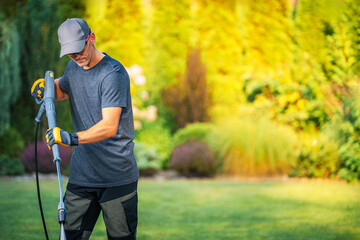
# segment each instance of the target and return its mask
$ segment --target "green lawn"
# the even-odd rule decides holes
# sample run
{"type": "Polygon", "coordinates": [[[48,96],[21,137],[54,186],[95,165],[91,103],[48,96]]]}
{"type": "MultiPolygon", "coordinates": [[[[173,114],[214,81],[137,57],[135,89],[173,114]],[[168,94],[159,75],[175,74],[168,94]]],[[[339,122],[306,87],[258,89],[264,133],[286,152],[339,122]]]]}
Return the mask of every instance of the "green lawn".
{"type": "MultiPolygon", "coordinates": [[[[312,239],[332,239],[351,240],[360,239],[360,185],[335,182],[330,183],[313,181],[301,182],[271,182],[251,183],[211,180],[167,181],[139,180],[139,217],[138,240],[157,240],[162,239],[171,240],[180,239],[193,240],[247,239],[251,240],[312,239]]],[[[41,219],[37,202],[35,181],[0,180],[0,239],[8,240],[13,239],[44,239],[41,219]]],[[[58,239],[59,227],[57,220],[57,205],[59,201],[58,184],[55,180],[42,180],[41,185],[43,203],[50,239],[58,239]]],[[[105,239],[105,225],[100,217],[91,239],[105,239]]]]}

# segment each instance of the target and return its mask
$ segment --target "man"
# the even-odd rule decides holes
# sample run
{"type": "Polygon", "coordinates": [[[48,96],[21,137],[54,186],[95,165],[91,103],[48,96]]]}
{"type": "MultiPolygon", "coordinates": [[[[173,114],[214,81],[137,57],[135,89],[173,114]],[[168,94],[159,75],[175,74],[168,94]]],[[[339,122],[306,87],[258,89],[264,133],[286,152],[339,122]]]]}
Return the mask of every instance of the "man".
{"type": "MultiPolygon", "coordinates": [[[[137,217],[137,182],[139,174],[133,150],[134,127],[130,93],[130,84],[129,77],[123,65],[108,55],[97,50],[95,46],[95,36],[84,19],[72,18],[61,24],[58,30],[58,36],[61,47],[60,57],[66,55],[71,58],[62,77],[55,80],[55,100],[69,99],[72,118],[75,133],[69,133],[59,128],[54,128],[47,131],[46,136],[49,148],[55,143],[66,146],[75,146],[70,163],[70,174],[64,201],[66,208],[66,215],[65,230],[67,239],[88,239],[102,209],[107,232],[108,239],[136,239],[137,217]]],[[[44,89],[43,80],[37,80],[32,87],[32,95],[41,101],[44,89]]]]}

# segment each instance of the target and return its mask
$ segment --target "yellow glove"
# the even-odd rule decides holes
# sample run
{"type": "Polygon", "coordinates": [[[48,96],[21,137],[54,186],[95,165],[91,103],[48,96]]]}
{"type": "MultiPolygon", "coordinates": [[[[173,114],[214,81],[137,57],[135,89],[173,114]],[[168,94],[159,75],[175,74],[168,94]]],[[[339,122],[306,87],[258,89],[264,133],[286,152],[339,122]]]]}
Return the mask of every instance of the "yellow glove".
{"type": "Polygon", "coordinates": [[[45,79],[42,78],[35,81],[31,89],[31,95],[36,98],[36,99],[40,101],[42,100],[44,96],[45,86],[45,79]]]}
{"type": "Polygon", "coordinates": [[[49,149],[51,149],[54,144],[56,143],[66,147],[71,146],[78,145],[78,135],[75,133],[70,134],[66,131],[59,128],[60,127],[54,127],[56,128],[48,129],[46,133],[46,138],[47,144],[49,149]]]}

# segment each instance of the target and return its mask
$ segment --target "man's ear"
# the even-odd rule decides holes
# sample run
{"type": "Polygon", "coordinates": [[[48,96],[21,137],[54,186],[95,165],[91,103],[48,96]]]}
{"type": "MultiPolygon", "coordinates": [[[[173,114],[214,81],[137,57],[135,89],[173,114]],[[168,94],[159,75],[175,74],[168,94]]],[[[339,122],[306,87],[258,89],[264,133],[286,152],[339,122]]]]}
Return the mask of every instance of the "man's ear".
{"type": "Polygon", "coordinates": [[[95,35],[92,31],[89,38],[89,42],[93,45],[95,43],[95,39],[96,39],[95,35]]]}

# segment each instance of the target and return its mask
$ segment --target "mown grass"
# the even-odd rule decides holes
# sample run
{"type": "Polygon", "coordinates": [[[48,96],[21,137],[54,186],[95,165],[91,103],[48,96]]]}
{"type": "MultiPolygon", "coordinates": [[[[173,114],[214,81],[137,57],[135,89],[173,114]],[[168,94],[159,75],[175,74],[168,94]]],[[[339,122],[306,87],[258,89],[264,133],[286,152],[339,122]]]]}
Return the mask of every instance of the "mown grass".
{"type": "MultiPolygon", "coordinates": [[[[335,182],[259,182],[255,183],[205,180],[171,181],[139,180],[139,215],[138,240],[169,240],[192,239],[196,240],[243,239],[255,240],[271,239],[275,240],[286,239],[306,240],[313,239],[325,240],[336,239],[352,240],[360,239],[360,185],[335,182]]],[[[36,195],[35,181],[4,180],[0,178],[0,239],[44,239],[42,225],[36,195]]],[[[59,201],[58,184],[55,180],[42,180],[41,185],[43,203],[50,239],[58,239],[59,227],[57,220],[57,205],[59,201]]],[[[100,216],[91,239],[106,239],[105,226],[100,216]]]]}

